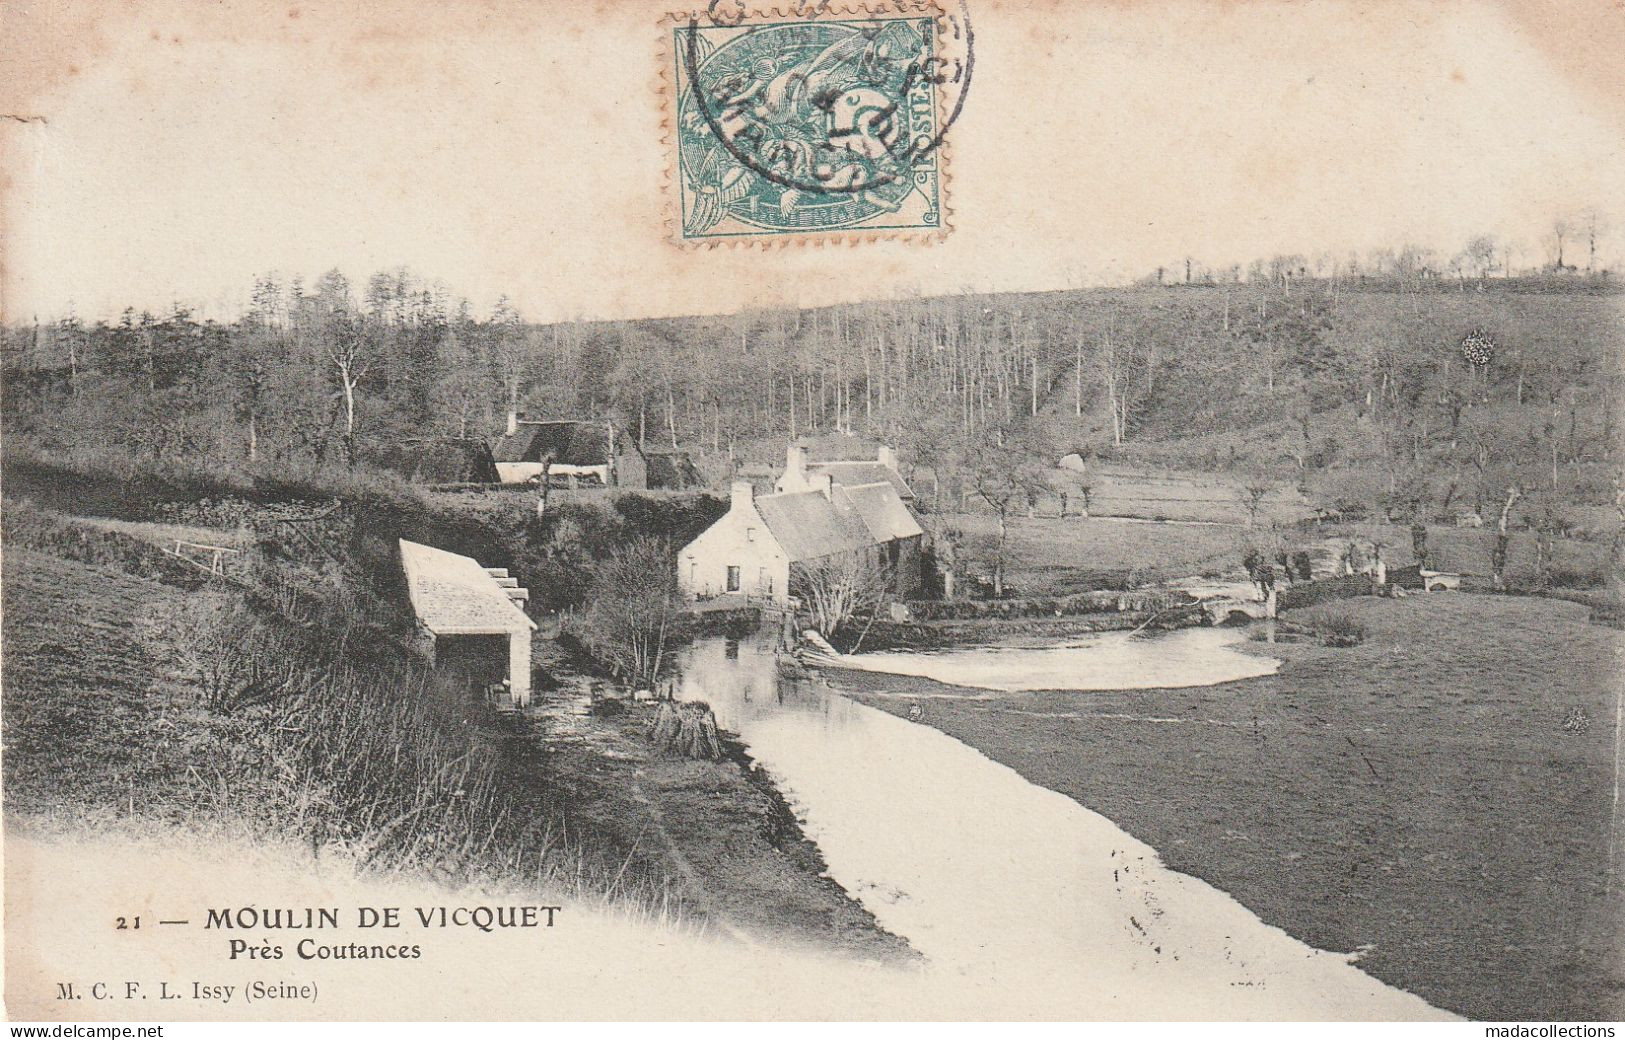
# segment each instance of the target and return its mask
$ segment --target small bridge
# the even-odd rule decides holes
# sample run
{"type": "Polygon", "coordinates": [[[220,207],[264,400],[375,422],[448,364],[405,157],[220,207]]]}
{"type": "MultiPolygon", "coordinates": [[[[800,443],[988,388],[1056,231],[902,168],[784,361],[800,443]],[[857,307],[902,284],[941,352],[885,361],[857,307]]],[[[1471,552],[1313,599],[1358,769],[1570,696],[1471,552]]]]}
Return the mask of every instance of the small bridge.
{"type": "Polygon", "coordinates": [[[1244,619],[1250,620],[1263,619],[1269,616],[1267,602],[1236,597],[1215,597],[1203,600],[1198,604],[1209,620],[1209,624],[1216,626],[1224,624],[1238,615],[1244,619]]]}
{"type": "Polygon", "coordinates": [[[799,607],[799,601],[793,600],[787,603],[767,595],[739,593],[726,593],[692,600],[686,605],[690,613],[701,614],[753,609],[761,611],[764,615],[777,615],[793,611],[799,607]]]}

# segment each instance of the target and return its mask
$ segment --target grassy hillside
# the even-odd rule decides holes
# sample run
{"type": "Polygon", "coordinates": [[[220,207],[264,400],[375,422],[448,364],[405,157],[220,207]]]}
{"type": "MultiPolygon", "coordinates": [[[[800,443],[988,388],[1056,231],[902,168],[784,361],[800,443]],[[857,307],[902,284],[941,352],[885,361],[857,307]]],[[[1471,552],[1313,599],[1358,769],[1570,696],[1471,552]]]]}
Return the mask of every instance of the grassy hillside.
{"type": "MultiPolygon", "coordinates": [[[[638,417],[702,455],[712,473],[777,464],[790,434],[856,451],[881,440],[897,445],[924,504],[936,510],[986,509],[977,487],[1002,482],[1053,511],[1065,491],[1074,507],[1086,486],[1100,515],[1236,521],[1244,512],[1224,485],[1269,484],[1273,507],[1265,515],[1293,519],[1316,507],[1362,517],[1444,522],[1473,511],[1492,523],[1510,487],[1520,488],[1512,525],[1581,525],[1610,534],[1619,527],[1614,490],[1622,459],[1619,402],[1625,398],[1625,297],[1608,278],[1445,280],[1355,280],[1148,286],[864,304],[789,315],[771,313],[634,323],[643,340],[657,341],[687,360],[682,373],[665,372],[659,404],[638,407],[638,417]],[[1472,364],[1461,346],[1471,332],[1490,343],[1486,364],[1472,364]],[[1073,450],[1089,464],[1080,476],[1047,468],[1073,450]],[[743,359],[716,346],[738,340],[749,347],[743,359]]],[[[585,338],[608,356],[622,351],[615,329],[599,328],[585,338]]]]}
{"type": "Polygon", "coordinates": [[[343,849],[370,866],[415,869],[432,862],[470,876],[501,875],[516,868],[551,873],[546,845],[497,788],[497,764],[490,738],[468,723],[475,706],[458,703],[425,674],[354,634],[342,636],[328,624],[318,639],[283,620],[247,611],[234,589],[181,589],[101,564],[69,560],[17,545],[11,539],[5,555],[5,763],[8,813],[95,822],[116,818],[229,829],[343,849]],[[398,823],[419,820],[408,832],[398,823]]]}
{"type": "Polygon", "coordinates": [[[774,436],[738,435],[739,422],[674,412],[675,430],[689,447],[711,448],[710,426],[743,457],[771,462],[781,450],[789,416],[782,397],[792,367],[814,379],[816,394],[798,416],[797,434],[826,432],[836,426],[902,441],[921,465],[943,455],[949,426],[976,427],[1037,419],[1035,441],[1051,454],[1076,448],[1113,458],[1209,471],[1242,468],[1322,470],[1368,462],[1374,454],[1452,466],[1462,447],[1461,425],[1483,419],[1508,440],[1495,451],[1533,463],[1548,423],[1557,426],[1560,462],[1588,496],[1600,490],[1585,467],[1619,455],[1606,404],[1619,396],[1619,359],[1625,355],[1625,312],[1617,283],[1604,280],[1567,279],[1448,282],[1308,281],[1291,284],[1178,285],[1011,294],[838,307],[790,318],[769,314],[636,322],[642,332],[695,359],[691,380],[717,373],[716,343],[766,341],[723,379],[746,395],[723,404],[748,411],[759,426],[770,401],[742,377],[767,364],[780,367],[774,436]],[[1462,338],[1477,329],[1495,344],[1489,364],[1476,372],[1459,352],[1462,338]],[[831,387],[851,383],[851,399],[831,387]],[[1122,412],[1113,430],[1113,398],[1122,412]]]}
{"type": "Polygon", "coordinates": [[[533,609],[554,610],[581,605],[593,563],[636,537],[662,538],[680,546],[726,511],[721,497],[705,493],[624,492],[614,489],[557,493],[545,522],[536,517],[536,492],[501,488],[436,493],[387,473],[337,466],[297,474],[255,473],[101,456],[84,459],[41,455],[13,447],[3,457],[7,501],[27,500],[48,509],[74,514],[129,541],[152,547],[160,565],[156,544],[188,533],[209,544],[233,545],[271,538],[278,552],[320,564],[329,562],[321,552],[277,524],[277,517],[329,518],[303,527],[348,564],[349,581],[386,599],[399,599],[396,539],[405,538],[472,556],[486,565],[508,567],[532,592],[533,609]]]}
{"type": "Polygon", "coordinates": [[[183,818],[194,811],[199,793],[198,770],[209,772],[218,726],[185,687],[170,676],[172,665],[155,634],[161,618],[179,609],[190,593],[158,582],[9,545],[4,555],[5,790],[7,812],[81,814],[93,818],[141,815],[183,818]]]}
{"type": "MultiPolygon", "coordinates": [[[[371,601],[336,567],[315,571],[293,558],[271,564],[298,599],[274,594],[264,560],[230,575],[248,587],[206,580],[156,550],[176,529],[214,545],[231,539],[233,529],[66,516],[8,498],[3,575],[4,777],[8,822],[185,835],[268,841],[376,870],[503,887],[670,920],[739,937],[893,960],[911,953],[826,877],[820,851],[804,838],[784,800],[734,742],[723,762],[691,761],[663,754],[646,740],[651,711],[642,704],[584,717],[576,712],[599,680],[577,673],[567,650],[544,640],[535,649],[548,674],[539,711],[520,718],[497,717],[482,701],[403,656],[371,601]]],[[[235,515],[241,500],[213,499],[205,510],[235,515]]]]}

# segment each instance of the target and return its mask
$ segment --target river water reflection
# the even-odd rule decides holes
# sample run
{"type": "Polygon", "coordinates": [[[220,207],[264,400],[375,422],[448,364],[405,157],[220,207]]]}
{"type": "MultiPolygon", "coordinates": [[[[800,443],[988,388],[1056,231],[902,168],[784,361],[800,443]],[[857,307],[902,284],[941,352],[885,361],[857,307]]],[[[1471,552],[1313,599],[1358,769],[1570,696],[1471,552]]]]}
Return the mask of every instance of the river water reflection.
{"type": "Polygon", "coordinates": [[[1102,690],[1202,686],[1271,674],[1280,666],[1279,660],[1242,652],[1234,646],[1247,637],[1243,628],[1189,628],[1152,636],[1117,631],[1098,633],[1061,644],[1038,647],[992,647],[923,652],[881,652],[850,655],[841,659],[844,666],[867,670],[926,677],[947,684],[1009,692],[1028,690],[1102,690]]]}
{"type": "Polygon", "coordinates": [[[770,641],[703,639],[680,654],[679,698],[710,702],[721,726],[739,734],[802,819],[806,835],[820,847],[832,876],[887,928],[909,940],[936,972],[951,971],[975,986],[1055,986],[1056,1007],[1082,1014],[1181,1015],[1401,1018],[1434,1013],[1421,999],[1382,985],[1351,966],[1344,957],[1314,950],[1262,922],[1224,893],[1164,867],[1153,849],[1063,795],[1038,787],[972,748],[932,728],[858,704],[815,681],[780,679],[770,641]]]}

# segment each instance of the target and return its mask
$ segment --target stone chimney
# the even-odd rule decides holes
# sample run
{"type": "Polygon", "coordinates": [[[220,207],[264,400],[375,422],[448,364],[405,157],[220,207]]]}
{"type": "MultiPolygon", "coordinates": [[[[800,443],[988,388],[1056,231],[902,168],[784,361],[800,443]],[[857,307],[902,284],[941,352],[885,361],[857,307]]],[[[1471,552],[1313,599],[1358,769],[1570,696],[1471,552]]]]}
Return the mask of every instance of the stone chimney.
{"type": "Polygon", "coordinates": [[[506,435],[512,437],[516,435],[518,430],[518,413],[516,409],[510,407],[507,412],[506,435]]]}
{"type": "Polygon", "coordinates": [[[812,489],[823,495],[827,499],[832,500],[833,494],[834,479],[833,475],[826,472],[814,475],[811,479],[812,489]]]}
{"type": "Polygon", "coordinates": [[[878,461],[894,470],[897,470],[897,459],[894,450],[888,445],[881,444],[878,450],[878,461]]]}
{"type": "Polygon", "coordinates": [[[750,481],[736,480],[731,483],[730,496],[730,511],[753,507],[755,492],[754,486],[750,481]]]}
{"type": "Polygon", "coordinates": [[[787,449],[785,477],[793,484],[801,484],[805,478],[806,448],[792,442],[787,449]]]}

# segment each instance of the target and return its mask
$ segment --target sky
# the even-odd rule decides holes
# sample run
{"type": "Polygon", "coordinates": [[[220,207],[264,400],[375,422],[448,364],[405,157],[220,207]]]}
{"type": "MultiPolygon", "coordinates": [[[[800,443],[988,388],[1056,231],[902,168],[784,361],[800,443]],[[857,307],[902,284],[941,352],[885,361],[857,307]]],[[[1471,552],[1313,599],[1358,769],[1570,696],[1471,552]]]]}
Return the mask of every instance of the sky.
{"type": "Polygon", "coordinates": [[[964,291],[1025,291],[1122,282],[1189,257],[1217,267],[1277,253],[1361,252],[1411,241],[1451,254],[1485,231],[1519,243],[1515,263],[1537,265],[1553,218],[1596,206],[1605,220],[1600,259],[1618,267],[1625,249],[1625,6],[1595,0],[1460,3],[1108,2],[965,2],[975,33],[975,75],[945,152],[953,230],[938,244],[875,242],[845,247],[683,249],[670,242],[660,19],[670,7],[645,0],[397,0],[192,4],[179,0],[11,1],[0,14],[0,96],[11,119],[0,121],[0,303],[8,319],[114,316],[127,305],[160,310],[179,300],[214,318],[235,316],[259,273],[316,275],[336,265],[359,284],[371,271],[403,265],[447,284],[484,311],[503,293],[532,321],[705,313],[964,291]]]}

